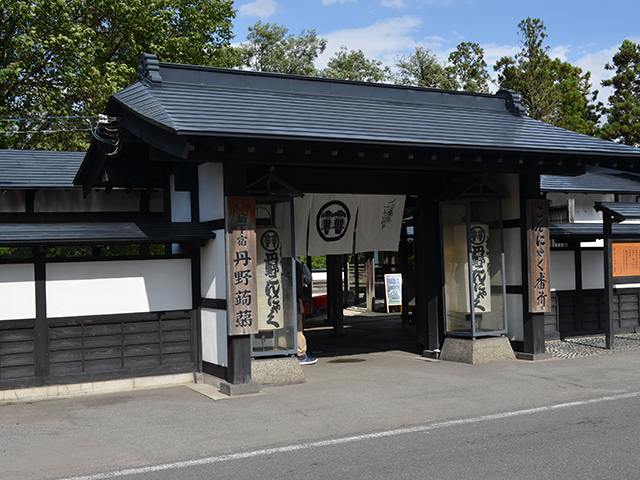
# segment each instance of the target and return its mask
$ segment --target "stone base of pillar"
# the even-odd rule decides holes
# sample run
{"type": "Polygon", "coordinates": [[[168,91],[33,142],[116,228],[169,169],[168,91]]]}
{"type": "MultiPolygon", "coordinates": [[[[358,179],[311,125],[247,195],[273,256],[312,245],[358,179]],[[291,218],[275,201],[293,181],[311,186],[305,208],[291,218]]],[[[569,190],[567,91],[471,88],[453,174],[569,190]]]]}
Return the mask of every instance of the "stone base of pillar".
{"type": "Polygon", "coordinates": [[[295,356],[286,358],[270,359],[257,359],[252,362],[252,380],[261,385],[279,386],[305,383],[306,379],[298,360],[295,356]]]}
{"type": "Polygon", "coordinates": [[[447,337],[444,342],[440,356],[440,360],[464,363],[475,364],[509,360],[515,360],[516,356],[507,337],[492,337],[472,339],[447,337]]]}

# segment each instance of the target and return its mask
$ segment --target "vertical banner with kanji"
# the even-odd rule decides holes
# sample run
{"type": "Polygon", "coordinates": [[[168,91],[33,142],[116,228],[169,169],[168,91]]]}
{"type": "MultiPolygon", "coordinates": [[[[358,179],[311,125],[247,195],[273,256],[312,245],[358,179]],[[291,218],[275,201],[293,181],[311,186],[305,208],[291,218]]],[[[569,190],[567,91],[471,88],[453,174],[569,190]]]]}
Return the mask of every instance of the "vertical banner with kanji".
{"type": "Polygon", "coordinates": [[[538,200],[528,199],[527,204],[527,225],[528,235],[527,242],[528,248],[529,300],[529,313],[545,313],[551,311],[550,287],[550,250],[549,215],[549,200],[538,200]]]}
{"type": "Polygon", "coordinates": [[[227,197],[226,237],[227,250],[228,294],[227,304],[228,320],[228,335],[246,335],[258,333],[257,302],[257,267],[255,204],[255,197],[227,197]]]}

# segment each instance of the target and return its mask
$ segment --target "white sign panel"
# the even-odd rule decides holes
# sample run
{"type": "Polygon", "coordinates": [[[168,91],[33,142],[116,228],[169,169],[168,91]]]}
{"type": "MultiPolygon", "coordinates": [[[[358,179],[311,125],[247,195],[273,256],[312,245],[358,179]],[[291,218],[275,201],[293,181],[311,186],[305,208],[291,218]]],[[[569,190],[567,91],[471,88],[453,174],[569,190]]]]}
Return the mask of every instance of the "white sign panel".
{"type": "Polygon", "coordinates": [[[275,227],[257,227],[257,281],[258,303],[258,331],[272,331],[284,328],[284,317],[282,308],[283,300],[282,275],[282,246],[280,229],[275,227]]]}

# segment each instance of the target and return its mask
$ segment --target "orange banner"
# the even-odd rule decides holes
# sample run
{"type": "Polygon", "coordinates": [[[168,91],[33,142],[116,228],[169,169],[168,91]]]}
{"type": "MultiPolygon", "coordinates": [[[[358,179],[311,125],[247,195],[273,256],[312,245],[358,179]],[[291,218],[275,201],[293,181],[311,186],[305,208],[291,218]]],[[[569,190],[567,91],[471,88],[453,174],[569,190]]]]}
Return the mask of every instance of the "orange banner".
{"type": "Polygon", "coordinates": [[[613,277],[619,277],[640,276],[640,243],[612,243],[612,251],[613,277]]]}

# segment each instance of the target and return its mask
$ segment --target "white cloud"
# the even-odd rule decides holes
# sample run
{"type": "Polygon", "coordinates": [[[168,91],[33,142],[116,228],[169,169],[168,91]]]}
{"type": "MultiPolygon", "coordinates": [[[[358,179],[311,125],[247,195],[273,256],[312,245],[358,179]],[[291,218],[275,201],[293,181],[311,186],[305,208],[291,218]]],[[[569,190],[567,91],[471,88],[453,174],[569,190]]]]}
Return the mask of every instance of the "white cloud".
{"type": "Polygon", "coordinates": [[[403,0],[381,0],[381,5],[391,8],[400,8],[398,9],[406,8],[406,5],[403,0]]]}
{"type": "Polygon", "coordinates": [[[613,77],[613,72],[605,70],[605,64],[611,62],[613,55],[619,50],[619,45],[613,47],[593,53],[588,53],[579,58],[573,63],[585,72],[591,72],[591,81],[593,88],[599,91],[597,99],[606,104],[608,97],[612,92],[611,87],[603,87],[601,84],[602,80],[613,77]]]}
{"type": "Polygon", "coordinates": [[[498,45],[494,43],[487,44],[481,45],[484,51],[484,57],[490,71],[491,72],[493,71],[493,67],[502,57],[507,56],[513,57],[522,49],[518,46],[512,45],[498,45]]]}
{"type": "Polygon", "coordinates": [[[418,44],[409,34],[422,24],[421,18],[413,15],[406,15],[401,17],[384,19],[364,28],[339,30],[319,35],[328,40],[327,48],[325,52],[316,63],[317,68],[324,68],[329,59],[344,45],[350,50],[362,50],[368,58],[376,58],[387,64],[391,65],[395,56],[413,51],[418,44]]]}
{"type": "Polygon", "coordinates": [[[567,54],[572,51],[571,50],[570,46],[566,45],[559,45],[561,46],[557,46],[549,51],[549,54],[550,58],[554,59],[559,58],[562,62],[567,62],[567,54]]]}
{"type": "Polygon", "coordinates": [[[328,6],[336,3],[343,4],[353,2],[357,2],[357,0],[322,0],[322,4],[325,6],[328,6]]]}
{"type": "Polygon", "coordinates": [[[239,6],[238,11],[241,16],[250,16],[259,17],[263,19],[269,17],[275,13],[279,9],[279,4],[274,0],[257,0],[253,2],[245,4],[239,6]]]}

